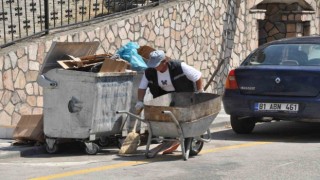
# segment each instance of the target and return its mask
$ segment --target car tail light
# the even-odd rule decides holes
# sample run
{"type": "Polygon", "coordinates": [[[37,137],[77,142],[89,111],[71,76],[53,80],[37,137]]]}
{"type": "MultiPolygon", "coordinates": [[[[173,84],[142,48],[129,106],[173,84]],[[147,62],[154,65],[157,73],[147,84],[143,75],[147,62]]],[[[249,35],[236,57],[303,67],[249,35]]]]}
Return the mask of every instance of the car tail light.
{"type": "Polygon", "coordinates": [[[238,89],[238,86],[235,75],[235,69],[234,69],[230,71],[225,84],[225,89],[238,89]]]}

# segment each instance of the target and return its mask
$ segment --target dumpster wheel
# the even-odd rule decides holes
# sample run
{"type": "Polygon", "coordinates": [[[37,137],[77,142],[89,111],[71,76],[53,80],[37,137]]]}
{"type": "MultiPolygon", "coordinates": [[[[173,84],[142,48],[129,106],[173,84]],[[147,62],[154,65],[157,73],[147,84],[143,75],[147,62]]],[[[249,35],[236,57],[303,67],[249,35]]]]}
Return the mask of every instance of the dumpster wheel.
{"type": "Polygon", "coordinates": [[[54,146],[52,147],[51,149],[47,143],[45,145],[46,150],[49,154],[53,154],[58,152],[59,148],[57,144],[56,143],[52,145],[54,146]]]}
{"type": "Polygon", "coordinates": [[[98,144],[102,147],[106,147],[110,145],[110,139],[107,137],[103,137],[98,140],[98,144]]]}
{"type": "Polygon", "coordinates": [[[85,152],[90,155],[94,155],[97,154],[100,149],[99,145],[98,145],[95,143],[89,142],[85,142],[85,152]]]}

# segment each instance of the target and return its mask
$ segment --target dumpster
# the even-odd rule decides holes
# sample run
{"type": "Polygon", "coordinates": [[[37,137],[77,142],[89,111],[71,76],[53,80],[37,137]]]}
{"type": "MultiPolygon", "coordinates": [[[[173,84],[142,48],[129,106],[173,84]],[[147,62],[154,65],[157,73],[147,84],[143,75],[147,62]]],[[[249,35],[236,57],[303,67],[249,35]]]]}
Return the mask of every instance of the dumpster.
{"type": "Polygon", "coordinates": [[[122,133],[122,129],[126,119],[125,115],[116,114],[117,109],[130,109],[132,93],[132,85],[133,77],[136,73],[133,71],[118,72],[98,73],[88,71],[74,70],[68,70],[61,68],[57,61],[65,59],[67,55],[77,57],[93,55],[99,46],[99,42],[70,43],[62,42],[53,42],[53,43],[44,61],[37,80],[38,84],[43,87],[43,99],[44,131],[46,143],[46,149],[48,153],[54,153],[58,151],[60,142],[79,141],[84,142],[86,154],[96,154],[100,148],[97,142],[100,138],[104,138],[110,136],[116,136],[122,133]]]}

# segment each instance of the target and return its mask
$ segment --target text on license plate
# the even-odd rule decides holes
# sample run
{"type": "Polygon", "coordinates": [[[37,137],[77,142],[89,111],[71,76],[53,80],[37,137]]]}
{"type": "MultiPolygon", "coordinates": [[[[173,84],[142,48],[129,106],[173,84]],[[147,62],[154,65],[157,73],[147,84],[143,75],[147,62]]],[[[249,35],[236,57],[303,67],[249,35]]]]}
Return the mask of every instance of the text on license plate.
{"type": "Polygon", "coordinates": [[[297,112],[299,109],[299,104],[289,103],[255,103],[254,110],[257,111],[282,111],[297,112]]]}

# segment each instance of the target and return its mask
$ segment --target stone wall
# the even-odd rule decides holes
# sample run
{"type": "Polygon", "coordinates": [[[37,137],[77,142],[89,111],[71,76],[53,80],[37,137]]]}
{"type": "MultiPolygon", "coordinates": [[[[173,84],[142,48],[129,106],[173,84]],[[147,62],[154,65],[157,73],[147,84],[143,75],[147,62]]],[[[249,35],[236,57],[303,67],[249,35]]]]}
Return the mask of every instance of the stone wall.
{"type": "MultiPolygon", "coordinates": [[[[140,45],[146,45],[165,50],[168,56],[174,59],[180,59],[200,70],[203,74],[205,85],[216,68],[223,61],[223,66],[207,90],[209,92],[222,94],[225,79],[230,69],[238,66],[246,55],[258,46],[258,20],[265,18],[265,13],[261,11],[249,11],[264,1],[248,1],[232,0],[226,1],[193,0],[189,1],[176,1],[140,11],[120,16],[73,30],[67,30],[11,46],[0,51],[0,91],[0,126],[14,127],[23,114],[41,114],[43,105],[42,88],[36,82],[38,72],[53,41],[64,42],[84,42],[99,41],[102,45],[98,48],[97,55],[108,52],[114,53],[123,45],[131,41],[136,42],[140,45]]],[[[309,26],[312,30],[311,34],[315,34],[319,31],[318,22],[311,22],[309,26]]],[[[317,9],[314,2],[313,7],[317,9]]]]}

